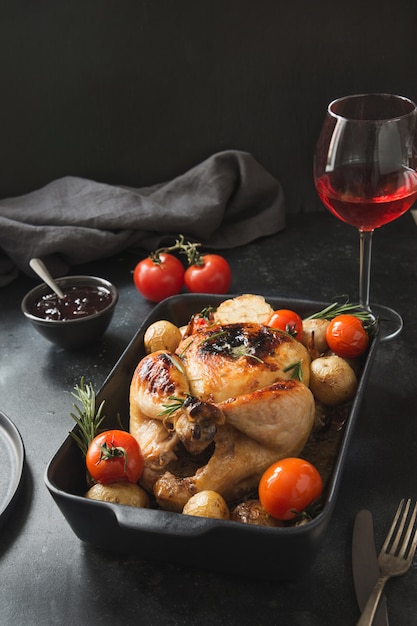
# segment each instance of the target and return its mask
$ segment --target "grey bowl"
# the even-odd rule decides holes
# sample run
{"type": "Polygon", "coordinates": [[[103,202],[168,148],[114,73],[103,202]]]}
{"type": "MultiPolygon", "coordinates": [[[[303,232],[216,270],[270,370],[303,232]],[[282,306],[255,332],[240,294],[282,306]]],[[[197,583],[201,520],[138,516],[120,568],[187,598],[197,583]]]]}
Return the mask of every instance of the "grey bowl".
{"type": "Polygon", "coordinates": [[[31,322],[37,331],[49,341],[63,348],[72,350],[84,348],[97,341],[107,329],[111,321],[119,296],[118,292],[115,286],[107,280],[93,276],[69,276],[56,279],[57,285],[63,289],[74,286],[90,286],[103,287],[111,293],[111,301],[109,305],[100,311],[77,319],[61,320],[45,319],[33,314],[34,303],[41,297],[52,292],[44,282],[26,294],[21,303],[21,309],[26,318],[31,322]]]}

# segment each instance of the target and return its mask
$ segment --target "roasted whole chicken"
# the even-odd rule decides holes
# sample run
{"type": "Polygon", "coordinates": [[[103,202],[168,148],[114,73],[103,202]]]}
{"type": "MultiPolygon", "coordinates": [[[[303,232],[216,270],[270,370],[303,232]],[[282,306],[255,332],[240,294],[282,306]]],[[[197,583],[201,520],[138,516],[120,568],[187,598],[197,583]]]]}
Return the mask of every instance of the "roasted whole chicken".
{"type": "Polygon", "coordinates": [[[218,492],[228,501],[236,501],[255,490],[262,474],[272,463],[281,458],[298,455],[306,443],[314,424],[314,398],[308,386],[310,357],[305,347],[289,335],[259,323],[244,322],[212,325],[183,339],[175,352],[159,350],[146,356],[139,362],[132,379],[130,391],[130,430],[140,444],[145,460],[145,467],[141,481],[146,490],[154,494],[158,505],[165,510],[181,511],[191,496],[197,492],[208,489],[218,492]]]}

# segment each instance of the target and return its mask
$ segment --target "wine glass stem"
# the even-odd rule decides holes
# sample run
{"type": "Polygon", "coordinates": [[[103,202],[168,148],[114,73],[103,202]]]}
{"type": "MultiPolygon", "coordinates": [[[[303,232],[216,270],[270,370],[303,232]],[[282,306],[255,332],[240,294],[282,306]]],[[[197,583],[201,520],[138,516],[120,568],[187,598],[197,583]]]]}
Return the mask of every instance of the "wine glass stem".
{"type": "Polygon", "coordinates": [[[362,307],[370,311],[370,281],[371,261],[372,243],[373,231],[367,231],[359,230],[360,240],[360,262],[359,285],[359,302],[362,307]]]}

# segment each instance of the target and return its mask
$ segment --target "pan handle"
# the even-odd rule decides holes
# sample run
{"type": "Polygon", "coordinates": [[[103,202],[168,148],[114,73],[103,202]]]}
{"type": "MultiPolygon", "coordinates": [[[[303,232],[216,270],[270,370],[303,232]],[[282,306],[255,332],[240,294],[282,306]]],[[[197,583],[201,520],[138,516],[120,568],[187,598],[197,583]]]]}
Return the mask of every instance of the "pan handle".
{"type": "Polygon", "coordinates": [[[205,534],[225,523],[226,521],[186,515],[180,513],[118,505],[114,505],[112,508],[120,527],[129,530],[145,532],[173,536],[197,536],[205,534]]]}

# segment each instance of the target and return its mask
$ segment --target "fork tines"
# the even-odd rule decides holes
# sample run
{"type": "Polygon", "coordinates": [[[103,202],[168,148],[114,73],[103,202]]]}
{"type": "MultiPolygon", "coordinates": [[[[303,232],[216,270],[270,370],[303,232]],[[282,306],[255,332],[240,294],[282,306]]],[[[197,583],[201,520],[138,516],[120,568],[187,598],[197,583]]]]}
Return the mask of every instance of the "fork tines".
{"type": "Polygon", "coordinates": [[[413,558],[417,545],[417,528],[413,531],[417,515],[417,502],[415,505],[410,517],[406,530],[405,525],[409,514],[411,503],[411,499],[406,500],[402,499],[399,505],[391,527],[381,550],[381,554],[389,551],[393,555],[409,560],[413,558]],[[396,533],[393,539],[394,533],[396,533]]]}

